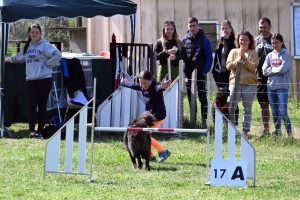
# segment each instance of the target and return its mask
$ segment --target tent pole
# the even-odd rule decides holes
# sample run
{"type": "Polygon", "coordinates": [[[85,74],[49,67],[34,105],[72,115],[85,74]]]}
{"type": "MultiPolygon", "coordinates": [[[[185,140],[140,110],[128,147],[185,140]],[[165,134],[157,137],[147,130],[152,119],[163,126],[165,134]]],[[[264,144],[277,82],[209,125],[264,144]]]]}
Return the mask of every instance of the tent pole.
{"type": "Polygon", "coordinates": [[[43,35],[45,39],[46,36],[46,17],[44,17],[44,22],[43,31],[43,35]]]}
{"type": "MultiPolygon", "coordinates": [[[[0,34],[1,34],[0,38],[2,42],[2,44],[0,50],[0,63],[1,68],[0,73],[0,91],[4,88],[4,68],[6,55],[7,49],[7,44],[9,32],[9,24],[5,23],[1,23],[1,30],[0,34]]],[[[2,107],[2,92],[0,92],[0,122],[1,133],[1,137],[4,137],[4,130],[8,133],[11,138],[13,137],[9,130],[4,126],[4,111],[2,107]]]]}

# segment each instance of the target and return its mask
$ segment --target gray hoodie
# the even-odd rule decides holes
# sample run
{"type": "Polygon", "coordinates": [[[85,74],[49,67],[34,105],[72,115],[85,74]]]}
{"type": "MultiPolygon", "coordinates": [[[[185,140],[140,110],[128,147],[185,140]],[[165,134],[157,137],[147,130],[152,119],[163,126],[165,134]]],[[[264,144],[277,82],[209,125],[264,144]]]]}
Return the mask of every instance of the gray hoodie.
{"type": "Polygon", "coordinates": [[[268,77],[267,86],[269,88],[273,90],[282,89],[288,89],[290,84],[290,55],[288,51],[284,48],[282,48],[278,53],[275,49],[267,55],[264,63],[262,67],[263,73],[264,76],[268,77]]]}
{"type": "Polygon", "coordinates": [[[26,62],[26,80],[35,80],[52,77],[52,70],[51,68],[57,64],[60,60],[62,56],[60,51],[46,40],[42,38],[37,44],[33,44],[31,41],[25,55],[23,52],[24,52],[24,46],[17,55],[11,58],[10,59],[11,63],[21,63],[26,62]]]}

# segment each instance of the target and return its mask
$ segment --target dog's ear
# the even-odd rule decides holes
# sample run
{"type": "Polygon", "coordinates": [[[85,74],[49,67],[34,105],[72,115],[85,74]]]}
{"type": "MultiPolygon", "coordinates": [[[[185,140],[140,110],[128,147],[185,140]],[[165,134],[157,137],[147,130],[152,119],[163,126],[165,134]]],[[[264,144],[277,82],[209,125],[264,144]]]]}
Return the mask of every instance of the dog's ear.
{"type": "Polygon", "coordinates": [[[224,90],[226,92],[230,92],[230,91],[227,85],[226,87],[225,85],[224,90]]]}
{"type": "Polygon", "coordinates": [[[156,119],[150,112],[145,118],[146,124],[150,127],[151,127],[155,124],[152,122],[156,121],[156,119]]]}
{"type": "Polygon", "coordinates": [[[223,87],[219,87],[218,90],[218,92],[223,91],[224,88],[223,87]]]}
{"type": "Polygon", "coordinates": [[[218,88],[218,92],[226,93],[230,93],[230,91],[227,86],[223,87],[218,88]]]}
{"type": "Polygon", "coordinates": [[[145,123],[147,128],[148,125],[150,127],[154,125],[153,122],[157,120],[155,118],[149,111],[145,111],[147,112],[144,112],[138,117],[137,122],[139,126],[143,124],[141,123],[145,123]]]}
{"type": "Polygon", "coordinates": [[[128,124],[128,127],[132,127],[136,126],[136,124],[137,120],[136,119],[132,121],[128,124]]]}

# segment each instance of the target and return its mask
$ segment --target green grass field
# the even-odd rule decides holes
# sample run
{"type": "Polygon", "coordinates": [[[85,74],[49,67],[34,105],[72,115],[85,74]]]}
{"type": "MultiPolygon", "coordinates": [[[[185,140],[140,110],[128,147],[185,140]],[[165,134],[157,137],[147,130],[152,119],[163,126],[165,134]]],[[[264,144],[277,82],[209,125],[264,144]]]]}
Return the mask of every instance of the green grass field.
{"type": "MultiPolygon", "coordinates": [[[[0,161],[0,199],[62,199],[66,200],[77,199],[160,199],[259,199],[300,199],[300,155],[299,126],[298,105],[292,104],[289,111],[296,140],[285,138],[276,141],[272,136],[258,140],[261,128],[258,105],[256,101],[253,106],[253,121],[250,142],[255,146],[257,159],[256,174],[256,186],[252,188],[252,180],[247,181],[247,188],[224,186],[220,187],[206,186],[206,135],[191,133],[186,135],[186,139],[175,140],[169,135],[152,133],[154,137],[159,140],[164,147],[170,150],[172,154],[164,164],[150,163],[151,171],[132,169],[132,165],[128,154],[125,150],[122,140],[123,133],[101,133],[99,137],[95,138],[94,151],[93,174],[94,182],[87,183],[88,176],[56,174],[47,174],[44,181],[43,176],[44,153],[46,140],[28,139],[27,124],[15,124],[10,128],[15,138],[11,139],[6,137],[0,139],[1,156],[0,161]]],[[[210,158],[213,158],[213,134],[211,140],[211,151],[210,158]]],[[[89,144],[87,154],[91,150],[89,144]]],[[[75,151],[77,147],[76,141],[74,147],[75,151]]],[[[74,163],[75,167],[76,156],[74,156],[74,163]]],[[[184,116],[188,117],[188,111],[184,116]]]]}

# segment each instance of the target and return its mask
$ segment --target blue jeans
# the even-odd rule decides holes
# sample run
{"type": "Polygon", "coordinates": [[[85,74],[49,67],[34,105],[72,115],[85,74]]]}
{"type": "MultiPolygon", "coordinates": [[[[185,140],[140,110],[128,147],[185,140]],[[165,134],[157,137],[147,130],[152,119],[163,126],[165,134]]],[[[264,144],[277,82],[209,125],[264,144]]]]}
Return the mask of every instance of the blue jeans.
{"type": "Polygon", "coordinates": [[[267,88],[269,101],[272,111],[273,119],[275,126],[275,128],[276,132],[281,131],[281,119],[283,119],[286,129],[288,134],[291,134],[292,130],[291,122],[287,112],[288,94],[288,90],[286,89],[282,89],[272,90],[269,88],[267,88]]]}

